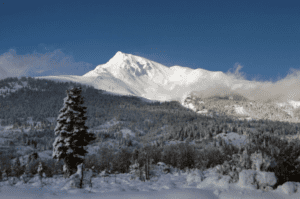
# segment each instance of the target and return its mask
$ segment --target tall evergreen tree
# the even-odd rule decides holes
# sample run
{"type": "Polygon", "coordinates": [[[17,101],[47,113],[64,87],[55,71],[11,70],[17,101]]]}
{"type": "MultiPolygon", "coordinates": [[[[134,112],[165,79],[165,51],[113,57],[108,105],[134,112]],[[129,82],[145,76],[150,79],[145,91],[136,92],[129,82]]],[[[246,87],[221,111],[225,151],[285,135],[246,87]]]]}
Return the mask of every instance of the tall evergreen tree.
{"type": "Polygon", "coordinates": [[[81,97],[81,87],[75,87],[67,91],[67,96],[64,100],[64,107],[59,111],[60,113],[57,119],[57,125],[54,130],[57,137],[56,138],[53,144],[53,159],[57,159],[57,162],[64,159],[64,166],[65,178],[69,177],[76,172],[78,165],[84,162],[84,156],[88,153],[86,146],[92,141],[96,139],[95,134],[87,132],[88,127],[85,126],[85,120],[88,118],[83,115],[86,113],[86,107],[82,106],[83,102],[83,97],[81,97]]]}

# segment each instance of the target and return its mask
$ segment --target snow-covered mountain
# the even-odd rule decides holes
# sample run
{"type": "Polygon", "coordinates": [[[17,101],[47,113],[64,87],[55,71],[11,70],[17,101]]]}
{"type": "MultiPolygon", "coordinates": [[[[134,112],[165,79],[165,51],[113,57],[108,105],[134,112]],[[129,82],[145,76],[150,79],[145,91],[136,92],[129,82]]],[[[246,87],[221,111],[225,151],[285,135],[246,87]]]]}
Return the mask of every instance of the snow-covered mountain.
{"type": "Polygon", "coordinates": [[[139,56],[128,54],[118,51],[107,63],[99,65],[93,70],[81,76],[73,76],[69,75],[59,76],[51,76],[35,77],[38,78],[44,78],[63,81],[74,81],[85,84],[91,85],[98,89],[101,89],[112,92],[125,95],[132,95],[146,98],[151,100],[166,101],[174,100],[183,101],[187,95],[194,91],[199,91],[204,90],[216,84],[221,84],[227,86],[233,90],[242,87],[253,87],[255,84],[245,80],[244,85],[236,84],[233,79],[222,72],[214,72],[206,70],[200,68],[196,69],[192,69],[187,67],[177,66],[168,67],[158,63],[139,56]]]}
{"type": "Polygon", "coordinates": [[[128,54],[118,51],[107,63],[99,65],[95,68],[82,76],[70,76],[72,75],[35,77],[36,78],[44,78],[59,81],[74,81],[83,84],[90,85],[97,89],[107,90],[105,92],[110,94],[131,95],[139,97],[145,100],[156,101],[169,101],[174,100],[178,101],[184,106],[200,114],[211,115],[219,115],[225,114],[234,115],[238,117],[242,116],[247,119],[267,119],[284,121],[299,120],[299,114],[294,114],[295,110],[299,107],[300,101],[288,101],[280,103],[275,101],[267,103],[251,100],[251,95],[249,95],[255,88],[259,89],[262,85],[261,83],[252,81],[237,79],[222,72],[214,72],[202,69],[192,69],[187,67],[177,66],[168,67],[158,63],[139,56],[128,54]],[[208,96],[225,95],[229,96],[228,100],[210,100],[208,96]],[[248,93],[249,99],[240,94],[241,91],[248,93]],[[195,99],[190,101],[192,95],[195,99]],[[215,111],[211,110],[218,109],[215,111]]]}

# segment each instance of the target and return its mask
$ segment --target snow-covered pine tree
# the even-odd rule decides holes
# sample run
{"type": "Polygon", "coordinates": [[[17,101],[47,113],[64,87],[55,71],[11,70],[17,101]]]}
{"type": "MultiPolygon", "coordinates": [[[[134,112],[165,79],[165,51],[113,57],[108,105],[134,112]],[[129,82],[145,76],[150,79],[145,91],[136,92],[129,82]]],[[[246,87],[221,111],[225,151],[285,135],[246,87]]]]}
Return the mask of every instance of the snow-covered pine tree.
{"type": "Polygon", "coordinates": [[[65,178],[68,178],[77,171],[77,165],[81,164],[84,160],[84,156],[88,153],[86,146],[92,141],[96,139],[95,134],[87,132],[88,127],[85,126],[85,120],[87,119],[84,115],[86,112],[86,107],[82,106],[83,102],[83,97],[81,97],[81,87],[75,87],[67,91],[67,96],[64,100],[64,107],[59,111],[60,113],[57,119],[57,125],[55,129],[55,135],[57,136],[53,144],[53,153],[52,155],[53,159],[57,159],[57,162],[64,159],[64,166],[65,178]]]}

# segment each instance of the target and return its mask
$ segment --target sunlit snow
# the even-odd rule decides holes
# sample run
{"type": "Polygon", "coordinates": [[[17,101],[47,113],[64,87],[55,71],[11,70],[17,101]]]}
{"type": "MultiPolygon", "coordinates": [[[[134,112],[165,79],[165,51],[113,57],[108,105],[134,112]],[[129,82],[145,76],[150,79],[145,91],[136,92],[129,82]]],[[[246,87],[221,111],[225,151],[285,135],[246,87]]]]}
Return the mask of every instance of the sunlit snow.
{"type": "Polygon", "coordinates": [[[237,114],[241,114],[245,115],[249,114],[244,110],[244,107],[238,106],[235,105],[235,110],[237,114]]]}
{"type": "Polygon", "coordinates": [[[71,179],[65,179],[61,176],[54,176],[51,178],[42,178],[42,182],[36,177],[33,178],[26,184],[19,180],[15,185],[11,186],[8,181],[0,182],[1,190],[1,198],[28,198],[51,199],[59,198],[63,199],[70,198],[78,199],[85,198],[122,199],[126,198],[131,199],[135,198],[152,199],[162,198],[167,199],[190,199],[194,198],[205,199],[219,199],[240,198],[255,199],[262,198],[267,199],[272,198],[285,199],[300,198],[300,193],[292,193],[296,190],[290,190],[291,185],[297,187],[300,183],[293,183],[289,186],[280,186],[275,190],[266,192],[253,189],[251,184],[243,184],[244,180],[240,179],[237,183],[228,184],[228,176],[221,176],[217,174],[215,168],[207,170],[203,172],[199,170],[193,170],[186,172],[172,168],[170,174],[165,174],[160,171],[165,165],[159,165],[154,169],[157,177],[153,177],[149,182],[143,182],[138,179],[130,180],[131,174],[114,174],[104,178],[99,175],[92,179],[92,186],[81,189],[71,188],[64,187],[71,179]]]}
{"type": "Polygon", "coordinates": [[[235,85],[240,84],[239,88],[252,88],[256,86],[256,83],[245,80],[237,80],[219,71],[214,72],[199,68],[197,69],[192,69],[187,67],[177,66],[168,67],[161,64],[142,57],[125,53],[118,51],[107,63],[99,65],[93,70],[90,71],[82,76],[69,75],[34,77],[37,78],[43,78],[64,81],[75,81],[80,83],[94,86],[95,88],[118,94],[127,95],[132,95],[146,98],[150,100],[162,101],[179,100],[184,99],[184,96],[194,91],[204,90],[215,85],[222,85],[234,90],[235,85]]]}

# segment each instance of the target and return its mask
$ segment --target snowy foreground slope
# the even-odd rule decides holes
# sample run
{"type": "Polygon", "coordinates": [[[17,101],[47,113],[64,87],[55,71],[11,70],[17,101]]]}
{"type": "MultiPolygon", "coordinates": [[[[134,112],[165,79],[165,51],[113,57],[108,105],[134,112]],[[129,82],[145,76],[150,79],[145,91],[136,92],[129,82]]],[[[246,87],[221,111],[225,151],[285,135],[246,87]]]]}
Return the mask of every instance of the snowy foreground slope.
{"type": "MultiPolygon", "coordinates": [[[[216,173],[216,168],[210,169],[203,172],[197,170],[189,172],[190,174],[171,168],[171,174],[165,174],[161,172],[161,168],[156,167],[156,173],[157,177],[152,178],[150,182],[143,182],[139,180],[130,180],[131,174],[119,174],[104,178],[99,175],[92,179],[92,187],[88,187],[84,189],[72,189],[65,187],[69,180],[65,179],[61,176],[54,176],[51,178],[42,178],[42,185],[37,177],[33,178],[25,185],[20,179],[15,185],[11,186],[8,181],[0,182],[0,198],[54,198],[133,198],[210,198],[296,198],[300,198],[300,183],[288,182],[283,186],[279,186],[276,190],[271,190],[267,192],[255,189],[251,183],[255,177],[250,175],[248,179],[241,175],[238,183],[228,183],[228,176],[223,176],[216,173]]],[[[230,142],[234,145],[239,145],[244,144],[247,140],[244,135],[239,135],[233,132],[226,133],[226,135],[222,133],[216,136],[225,139],[226,143],[230,142]]],[[[47,150],[38,153],[40,157],[46,159],[51,158],[51,151],[47,150]]],[[[112,126],[117,123],[114,119],[100,126],[103,128],[112,126]]],[[[89,153],[95,153],[94,148],[100,146],[88,146],[89,153]]],[[[264,176],[261,180],[270,181],[275,180],[268,176],[264,176]]],[[[27,161],[28,155],[21,157],[21,164],[27,161]]],[[[259,176],[263,176],[263,172],[254,172],[259,176]]],[[[18,152],[23,151],[24,153],[25,148],[21,148],[18,152]]],[[[168,144],[173,144],[171,140],[168,144]]]]}
{"type": "Polygon", "coordinates": [[[50,198],[73,198],[77,199],[86,198],[96,198],[115,199],[119,198],[126,199],[140,198],[145,199],[154,199],[158,198],[167,199],[191,199],[195,198],[206,199],[230,199],[235,198],[252,199],[257,198],[278,199],[285,198],[289,199],[296,198],[300,198],[300,192],[296,193],[298,183],[292,183],[288,186],[280,186],[275,190],[265,192],[260,190],[252,189],[250,184],[241,188],[241,181],[247,181],[247,179],[240,179],[238,183],[228,184],[226,181],[227,178],[216,173],[216,169],[211,169],[201,172],[197,170],[184,173],[183,172],[172,168],[172,174],[163,174],[156,166],[156,171],[158,175],[156,179],[149,182],[143,182],[139,180],[130,180],[130,174],[120,174],[105,178],[97,176],[92,179],[92,187],[87,187],[83,189],[77,189],[65,188],[65,184],[69,181],[61,176],[55,176],[52,178],[43,178],[41,183],[37,176],[26,184],[21,181],[11,187],[7,181],[1,182],[0,194],[0,198],[50,198]]]}

